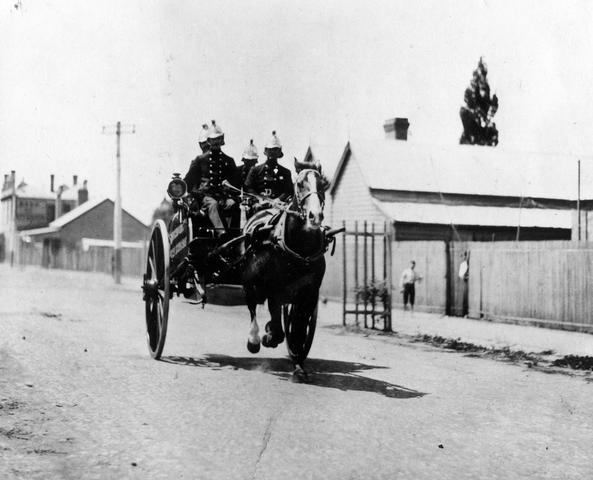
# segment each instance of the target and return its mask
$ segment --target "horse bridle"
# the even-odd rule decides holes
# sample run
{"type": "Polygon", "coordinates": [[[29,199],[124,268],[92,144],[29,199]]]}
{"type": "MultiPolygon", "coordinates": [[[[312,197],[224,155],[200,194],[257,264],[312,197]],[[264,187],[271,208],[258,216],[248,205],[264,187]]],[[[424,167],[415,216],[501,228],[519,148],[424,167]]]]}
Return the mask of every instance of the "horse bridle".
{"type": "Polygon", "coordinates": [[[316,189],[315,191],[310,191],[301,197],[299,194],[297,186],[301,177],[305,177],[309,172],[313,172],[316,177],[320,178],[321,174],[317,170],[313,169],[302,169],[299,173],[295,182],[294,187],[295,197],[297,206],[299,210],[302,210],[303,203],[308,197],[314,194],[318,196],[321,206],[321,208],[324,208],[325,202],[325,197],[324,192],[320,192],[316,189]]]}

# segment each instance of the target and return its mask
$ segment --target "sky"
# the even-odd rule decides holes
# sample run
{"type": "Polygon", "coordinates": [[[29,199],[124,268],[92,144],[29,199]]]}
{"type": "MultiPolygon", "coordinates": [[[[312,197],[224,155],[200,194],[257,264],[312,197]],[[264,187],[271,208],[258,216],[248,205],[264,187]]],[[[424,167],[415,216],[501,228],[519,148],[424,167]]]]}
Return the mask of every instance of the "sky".
{"type": "MultiPolygon", "coordinates": [[[[135,133],[121,135],[123,207],[148,223],[173,172],[185,173],[191,160],[198,154],[197,137],[202,123],[215,119],[225,132],[226,152],[240,162],[241,153],[252,137],[260,151],[275,129],[284,146],[283,165],[292,166],[293,157],[302,158],[309,144],[343,146],[349,138],[382,139],[384,120],[397,116],[410,119],[409,142],[439,145],[457,145],[462,129],[459,114],[464,92],[481,55],[487,64],[489,81],[501,104],[495,120],[500,133],[500,149],[593,157],[593,1],[508,0],[402,1],[290,1],[268,0],[171,1],[139,0],[118,1],[0,0],[0,174],[16,170],[18,179],[40,186],[49,184],[49,174],[55,173],[59,182],[69,183],[73,174],[89,181],[90,197],[115,196],[115,136],[102,134],[102,126],[135,125],[135,133]]],[[[331,173],[339,158],[320,159],[331,173]]]]}

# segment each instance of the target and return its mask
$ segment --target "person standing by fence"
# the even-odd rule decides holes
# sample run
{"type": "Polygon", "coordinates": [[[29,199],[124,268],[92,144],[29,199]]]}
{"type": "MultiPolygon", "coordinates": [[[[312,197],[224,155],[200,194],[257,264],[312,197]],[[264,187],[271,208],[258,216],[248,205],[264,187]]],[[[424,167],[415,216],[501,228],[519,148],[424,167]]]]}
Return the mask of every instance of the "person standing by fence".
{"type": "Polygon", "coordinates": [[[403,298],[404,310],[407,310],[407,305],[409,300],[411,310],[414,311],[415,295],[415,283],[421,281],[422,277],[415,270],[415,261],[411,259],[409,268],[404,269],[402,273],[400,284],[402,290],[401,291],[403,294],[403,298]]]}
{"type": "Polygon", "coordinates": [[[458,275],[459,279],[463,282],[463,288],[462,311],[462,316],[465,317],[468,315],[469,308],[468,307],[468,294],[469,266],[469,255],[466,250],[463,255],[463,259],[460,265],[458,275]]]}

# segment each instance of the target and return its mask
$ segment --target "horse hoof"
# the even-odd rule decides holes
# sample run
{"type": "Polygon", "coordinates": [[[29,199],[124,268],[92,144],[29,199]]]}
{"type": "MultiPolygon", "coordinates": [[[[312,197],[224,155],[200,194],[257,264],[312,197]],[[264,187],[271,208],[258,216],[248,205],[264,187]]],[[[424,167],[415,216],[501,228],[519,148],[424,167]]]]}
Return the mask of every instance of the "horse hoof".
{"type": "Polygon", "coordinates": [[[299,365],[297,365],[294,370],[293,373],[293,381],[298,383],[307,382],[309,379],[307,372],[299,365]]]}
{"type": "Polygon", "coordinates": [[[279,345],[278,344],[274,339],[272,335],[268,334],[267,334],[262,337],[262,343],[264,347],[269,348],[275,348],[279,345]]]}
{"type": "Polygon", "coordinates": [[[259,352],[260,350],[260,343],[253,343],[248,340],[247,343],[247,348],[250,353],[254,354],[259,352]]]}

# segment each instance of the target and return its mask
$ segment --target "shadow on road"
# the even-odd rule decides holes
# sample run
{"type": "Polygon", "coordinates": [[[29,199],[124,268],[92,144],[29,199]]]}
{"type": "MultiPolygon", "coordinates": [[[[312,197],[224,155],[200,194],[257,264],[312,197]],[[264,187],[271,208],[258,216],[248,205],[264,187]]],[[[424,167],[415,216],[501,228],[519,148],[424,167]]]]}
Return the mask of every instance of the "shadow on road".
{"type": "MultiPolygon", "coordinates": [[[[362,376],[359,372],[370,370],[386,369],[387,367],[333,360],[317,359],[307,359],[306,366],[309,373],[306,384],[346,391],[360,391],[377,393],[390,398],[412,398],[424,396],[426,394],[402,386],[362,376]]],[[[234,369],[261,371],[289,381],[294,380],[293,372],[294,368],[292,362],[286,358],[269,358],[237,357],[215,354],[209,354],[199,358],[179,356],[170,356],[162,357],[161,361],[173,364],[220,369],[224,367],[230,367],[234,369]]]]}

